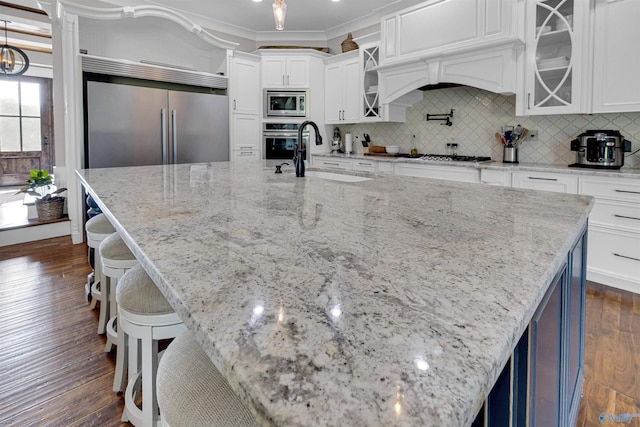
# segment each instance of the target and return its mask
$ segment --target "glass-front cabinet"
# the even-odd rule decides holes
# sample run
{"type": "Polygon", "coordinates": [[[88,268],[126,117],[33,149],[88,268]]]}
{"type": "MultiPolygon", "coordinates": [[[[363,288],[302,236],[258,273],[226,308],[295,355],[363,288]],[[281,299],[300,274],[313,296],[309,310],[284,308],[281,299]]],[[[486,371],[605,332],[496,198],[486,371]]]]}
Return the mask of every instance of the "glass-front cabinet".
{"type": "Polygon", "coordinates": [[[582,72],[584,68],[582,64],[583,58],[582,51],[584,31],[586,2],[579,0],[532,0],[527,3],[527,52],[525,114],[579,113],[581,108],[581,86],[583,82],[582,72]]]}
{"type": "Polygon", "coordinates": [[[376,69],[379,64],[379,44],[364,46],[360,48],[362,72],[363,77],[362,82],[362,121],[378,121],[383,120],[382,110],[380,104],[378,80],[378,73],[376,69]]]}

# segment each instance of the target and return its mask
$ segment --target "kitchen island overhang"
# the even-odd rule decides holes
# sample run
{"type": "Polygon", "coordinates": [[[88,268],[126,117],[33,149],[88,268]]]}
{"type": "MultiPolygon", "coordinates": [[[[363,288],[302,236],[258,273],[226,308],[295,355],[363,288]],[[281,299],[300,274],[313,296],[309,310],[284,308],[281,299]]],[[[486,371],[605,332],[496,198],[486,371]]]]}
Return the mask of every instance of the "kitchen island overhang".
{"type": "Polygon", "coordinates": [[[291,168],[278,175],[270,164],[260,162],[244,164],[221,163],[82,170],[77,175],[221,372],[263,425],[467,425],[474,419],[567,257],[585,230],[591,198],[407,177],[376,176],[370,181],[347,183],[315,177],[296,178],[291,168]]]}

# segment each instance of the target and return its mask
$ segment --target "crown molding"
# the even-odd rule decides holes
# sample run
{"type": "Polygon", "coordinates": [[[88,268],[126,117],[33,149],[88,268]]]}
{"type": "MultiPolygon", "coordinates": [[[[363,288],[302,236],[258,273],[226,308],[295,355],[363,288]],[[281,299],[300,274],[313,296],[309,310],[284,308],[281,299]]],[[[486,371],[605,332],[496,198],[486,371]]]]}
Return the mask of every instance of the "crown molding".
{"type": "Polygon", "coordinates": [[[293,40],[316,41],[326,42],[328,40],[325,31],[284,31],[266,31],[256,32],[256,42],[273,41],[289,41],[293,40]]]}
{"type": "Polygon", "coordinates": [[[81,5],[67,0],[58,0],[58,8],[64,8],[65,12],[82,17],[94,19],[104,20],[127,19],[131,18],[152,17],[161,18],[174,22],[195,35],[210,45],[224,49],[235,49],[238,45],[237,43],[228,41],[218,37],[210,33],[199,25],[193,22],[183,15],[165,7],[151,5],[135,6],[127,6],[112,8],[100,8],[81,5]]]}

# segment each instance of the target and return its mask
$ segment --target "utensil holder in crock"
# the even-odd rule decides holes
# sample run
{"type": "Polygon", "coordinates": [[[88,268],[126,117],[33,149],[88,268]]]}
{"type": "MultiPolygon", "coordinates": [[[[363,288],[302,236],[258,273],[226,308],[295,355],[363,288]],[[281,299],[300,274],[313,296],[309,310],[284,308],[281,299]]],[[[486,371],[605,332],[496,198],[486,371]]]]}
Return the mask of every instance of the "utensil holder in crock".
{"type": "Polygon", "coordinates": [[[518,160],[518,149],[519,148],[515,147],[504,146],[503,149],[503,163],[519,163],[518,160]]]}

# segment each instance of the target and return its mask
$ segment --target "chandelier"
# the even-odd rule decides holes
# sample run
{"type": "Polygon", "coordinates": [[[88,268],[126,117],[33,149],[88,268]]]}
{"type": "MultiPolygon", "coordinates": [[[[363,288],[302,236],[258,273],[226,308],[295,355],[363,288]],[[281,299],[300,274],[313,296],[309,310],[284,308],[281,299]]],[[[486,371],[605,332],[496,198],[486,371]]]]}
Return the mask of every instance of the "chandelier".
{"type": "Polygon", "coordinates": [[[29,66],[29,60],[26,54],[18,47],[8,45],[7,28],[8,21],[4,20],[5,26],[5,43],[0,46],[0,72],[6,76],[15,76],[24,74],[27,70],[29,66]]]}
{"type": "Polygon", "coordinates": [[[273,11],[275,22],[276,30],[284,30],[284,25],[287,7],[285,0],[275,0],[273,4],[273,11]]]}

